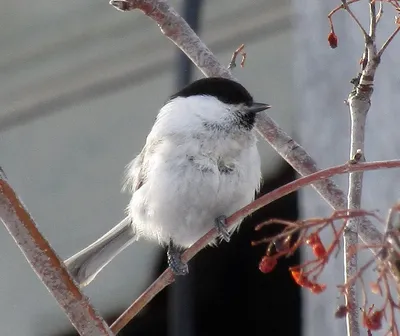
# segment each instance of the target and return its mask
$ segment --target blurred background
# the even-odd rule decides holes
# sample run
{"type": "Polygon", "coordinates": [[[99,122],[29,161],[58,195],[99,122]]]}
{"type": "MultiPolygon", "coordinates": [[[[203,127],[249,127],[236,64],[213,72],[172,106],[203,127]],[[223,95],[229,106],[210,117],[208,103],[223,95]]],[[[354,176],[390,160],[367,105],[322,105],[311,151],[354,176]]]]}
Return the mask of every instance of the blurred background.
{"type": "MultiPolygon", "coordinates": [[[[40,230],[63,259],[67,258],[94,241],[122,219],[129,196],[120,192],[124,168],[141,149],[158,111],[170,94],[201,75],[160,31],[156,24],[138,11],[126,13],[117,12],[105,0],[35,1],[1,1],[0,22],[0,164],[18,193],[36,220],[40,230]]],[[[352,88],[350,80],[357,75],[363,47],[362,36],[353,21],[342,10],[334,16],[335,31],[339,39],[338,49],[330,49],[326,40],[329,29],[327,15],[341,0],[207,0],[172,0],[172,5],[182,14],[221,61],[228,64],[233,51],[242,43],[246,44],[247,61],[244,69],[236,68],[233,73],[257,100],[269,103],[274,107],[267,112],[283,129],[302,144],[322,169],[348,160],[349,142],[349,124],[348,109],[343,103],[352,88]]],[[[251,241],[276,232],[276,228],[255,233],[254,226],[264,220],[274,217],[289,219],[329,216],[332,211],[311,188],[307,187],[298,194],[292,194],[261,210],[247,220],[229,244],[222,243],[219,248],[208,248],[198,254],[190,264],[190,273],[156,297],[119,335],[203,336],[247,334],[252,335],[274,335],[341,336],[345,334],[345,321],[334,319],[334,312],[338,302],[336,285],[343,282],[342,254],[332,259],[320,279],[329,287],[318,297],[294,286],[287,267],[299,262],[299,255],[280,262],[274,272],[264,275],[258,269],[258,262],[265,251],[263,246],[251,247],[251,241]]],[[[1,335],[26,336],[71,336],[76,334],[63,313],[32,271],[5,228],[0,225],[0,311],[1,335]]],[[[165,251],[149,242],[138,242],[119,255],[84,291],[108,322],[112,323],[166,267],[165,251]]],[[[368,119],[365,153],[367,160],[386,160],[400,157],[399,70],[399,41],[395,39],[384,55],[377,73],[372,104],[368,119]]],[[[388,208],[400,199],[400,170],[365,173],[362,206],[368,210],[380,210],[381,217],[386,217],[388,208]]],[[[295,179],[295,174],[262,139],[258,145],[262,156],[264,181],[261,194],[295,179]]],[[[396,13],[388,6],[380,22],[377,36],[379,46],[394,29],[393,17],[396,13]]],[[[360,1],[351,7],[366,28],[368,23],[368,1],[360,1]]],[[[347,176],[333,178],[346,191],[347,176]]],[[[310,258],[310,249],[304,249],[301,258],[310,258]]],[[[326,234],[322,238],[327,244],[333,238],[326,234]]],[[[371,270],[365,283],[375,279],[371,270]]],[[[360,266],[366,259],[368,255],[360,255],[360,266]]]]}
{"type": "MultiPolygon", "coordinates": [[[[40,0],[34,2],[20,1],[2,1],[0,39],[0,140],[1,165],[12,184],[34,217],[41,231],[61,257],[65,259],[94,241],[122,219],[129,196],[120,192],[125,165],[141,150],[158,110],[169,96],[182,86],[201,76],[169,40],[164,37],[155,23],[138,11],[127,13],[116,12],[106,1],[95,0],[59,2],[40,0]]],[[[190,264],[191,273],[160,294],[120,335],[157,335],[180,336],[236,334],[242,327],[250,335],[300,335],[300,292],[290,278],[287,266],[296,262],[298,256],[281,263],[273,273],[264,276],[257,268],[265,247],[251,247],[249,243],[272,232],[254,232],[254,225],[270,217],[297,219],[297,196],[293,194],[261,210],[247,221],[229,244],[223,243],[220,248],[206,248],[190,264]]],[[[295,16],[290,0],[220,0],[216,1],[174,0],[172,4],[183,15],[221,61],[228,64],[233,51],[242,43],[246,44],[247,60],[245,68],[235,68],[234,73],[257,100],[270,103],[273,107],[268,113],[287,132],[293,136],[298,102],[293,76],[294,34],[293,24],[295,16]]],[[[1,225],[0,244],[0,322],[3,335],[26,336],[59,336],[76,335],[66,317],[32,271],[7,231],[1,225]]],[[[166,266],[165,251],[149,242],[138,242],[126,250],[101,272],[94,282],[84,289],[93,304],[110,323],[149,285],[166,266]]],[[[296,175],[262,140],[259,146],[263,161],[264,193],[292,180],[296,175]]]]}

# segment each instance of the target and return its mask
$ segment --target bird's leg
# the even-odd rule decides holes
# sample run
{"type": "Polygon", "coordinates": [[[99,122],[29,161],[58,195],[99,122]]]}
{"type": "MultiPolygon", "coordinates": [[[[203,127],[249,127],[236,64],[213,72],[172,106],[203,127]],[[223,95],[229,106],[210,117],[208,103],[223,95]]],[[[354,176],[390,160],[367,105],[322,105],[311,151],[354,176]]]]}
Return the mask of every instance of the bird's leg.
{"type": "Polygon", "coordinates": [[[230,241],[230,234],[227,228],[226,221],[227,217],[223,215],[221,215],[215,219],[215,226],[218,232],[225,241],[228,242],[230,241]]]}
{"type": "Polygon", "coordinates": [[[181,252],[173,243],[171,239],[168,246],[167,255],[168,264],[171,269],[175,275],[185,275],[189,273],[188,265],[181,260],[181,252]]]}

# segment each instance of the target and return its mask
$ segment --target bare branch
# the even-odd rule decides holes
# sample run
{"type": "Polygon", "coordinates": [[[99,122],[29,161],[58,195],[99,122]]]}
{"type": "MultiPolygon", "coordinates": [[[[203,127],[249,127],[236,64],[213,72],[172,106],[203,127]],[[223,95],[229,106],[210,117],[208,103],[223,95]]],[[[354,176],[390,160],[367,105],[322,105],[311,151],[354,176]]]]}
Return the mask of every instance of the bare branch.
{"type": "Polygon", "coordinates": [[[398,22],[398,25],[396,29],[389,37],[382,46],[378,53],[377,54],[378,57],[381,57],[384,52],[388,46],[389,45],[400,30],[400,26],[398,22]]]}
{"type": "Polygon", "coordinates": [[[379,1],[379,8],[378,12],[376,16],[376,24],[377,26],[380,21],[382,17],[384,12],[383,7],[382,1],[379,1]]]}
{"type": "Polygon", "coordinates": [[[63,263],[37,228],[32,218],[12,188],[8,183],[2,170],[0,168],[0,217],[9,232],[40,279],[54,297],[80,335],[91,336],[114,336],[107,324],[91,305],[87,297],[81,293],[79,289],[69,275],[63,263]]]}
{"type": "MultiPolygon", "coordinates": [[[[363,152],[364,148],[365,126],[367,113],[370,105],[369,102],[360,101],[353,95],[348,99],[351,119],[351,134],[350,159],[352,162],[359,161],[364,161],[364,157],[363,152]]],[[[346,284],[357,272],[357,254],[349,254],[353,247],[358,245],[358,227],[360,222],[360,218],[350,218],[343,235],[344,247],[344,257],[345,279],[346,284]]],[[[346,317],[347,332],[348,336],[356,336],[360,335],[360,331],[358,319],[357,299],[356,285],[354,283],[346,288],[346,306],[355,308],[348,310],[346,317]]],[[[348,201],[347,205],[348,209],[360,209],[361,205],[361,201],[363,180],[363,172],[354,172],[349,174],[349,182],[348,201]]]]}
{"type": "MultiPolygon", "coordinates": [[[[370,16],[370,20],[369,35],[364,31],[365,49],[363,60],[361,77],[354,90],[350,93],[347,101],[349,108],[351,124],[350,153],[350,159],[357,161],[365,161],[364,153],[365,137],[365,127],[368,113],[371,104],[370,100],[373,90],[374,73],[378,65],[376,54],[375,40],[377,19],[375,2],[369,2],[370,16]]],[[[344,271],[345,284],[358,273],[357,268],[357,254],[351,252],[358,243],[358,230],[360,218],[350,218],[343,235],[344,247],[344,271]]],[[[346,306],[351,307],[346,315],[347,336],[360,336],[359,315],[359,311],[357,308],[357,289],[355,281],[347,286],[345,295],[346,301],[346,306]]],[[[355,172],[349,174],[349,181],[347,205],[348,209],[361,209],[361,203],[363,180],[363,172],[355,172]]],[[[347,5],[345,8],[356,21],[359,24],[347,5]]]]}
{"type": "Polygon", "coordinates": [[[376,12],[376,6],[375,1],[370,0],[369,3],[370,21],[369,37],[374,41],[375,41],[376,35],[377,20],[378,20],[376,12]]]}
{"type": "Polygon", "coordinates": [[[391,242],[392,246],[399,252],[400,252],[400,241],[398,236],[397,233],[400,232],[400,218],[399,213],[400,209],[400,205],[399,203],[396,207],[392,207],[389,211],[385,229],[384,240],[386,240],[386,239],[391,242]]]}
{"type": "Polygon", "coordinates": [[[400,265],[398,261],[398,257],[400,254],[400,241],[399,237],[400,229],[400,214],[399,216],[400,208],[400,202],[394,207],[392,207],[389,211],[387,219],[384,237],[384,241],[388,241],[391,245],[391,249],[386,251],[386,254],[389,254],[388,262],[391,266],[392,273],[395,273],[394,279],[396,282],[397,292],[400,293],[400,265]]]}
{"type": "Polygon", "coordinates": [[[247,55],[246,52],[243,52],[245,46],[246,45],[242,44],[233,52],[228,68],[230,71],[236,67],[236,60],[239,54],[243,55],[242,56],[241,62],[240,64],[243,69],[246,59],[247,55]]]}
{"type": "MultiPolygon", "coordinates": [[[[349,6],[350,2],[351,1],[343,0],[342,1],[342,5],[343,7],[353,19],[356,23],[360,29],[364,36],[365,37],[369,36],[368,35],[368,34],[362,25],[359,21],[358,19],[352,11],[349,6]]],[[[350,3],[355,2],[357,1],[353,1],[350,3]]]]}

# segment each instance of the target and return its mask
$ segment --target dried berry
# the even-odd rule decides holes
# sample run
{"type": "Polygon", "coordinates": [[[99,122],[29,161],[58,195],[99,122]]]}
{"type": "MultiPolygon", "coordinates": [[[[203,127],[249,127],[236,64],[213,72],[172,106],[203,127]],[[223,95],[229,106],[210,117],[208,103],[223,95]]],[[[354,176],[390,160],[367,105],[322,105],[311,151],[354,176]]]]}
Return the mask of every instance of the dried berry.
{"type": "Polygon", "coordinates": [[[326,285],[322,284],[313,283],[310,289],[312,293],[316,294],[320,294],[321,293],[326,289],[326,285]]]}
{"type": "Polygon", "coordinates": [[[377,330],[381,329],[382,325],[382,320],[383,314],[382,310],[375,311],[371,311],[372,309],[373,308],[370,308],[367,314],[364,310],[363,315],[363,326],[370,330],[377,330]]]}
{"type": "Polygon", "coordinates": [[[303,275],[304,274],[300,271],[296,270],[290,270],[292,276],[296,283],[302,287],[309,288],[311,288],[313,284],[311,281],[309,281],[307,277],[303,275]]]}
{"type": "Polygon", "coordinates": [[[332,31],[331,31],[328,36],[328,42],[331,48],[333,49],[337,47],[338,43],[338,39],[336,34],[332,31]]]}
{"type": "Polygon", "coordinates": [[[340,319],[345,317],[348,312],[348,310],[347,306],[343,305],[341,305],[337,307],[335,313],[335,318],[336,318],[340,319]]]}
{"type": "Polygon", "coordinates": [[[277,263],[276,257],[264,256],[259,264],[259,270],[264,273],[268,273],[272,271],[275,267],[277,263]]]}
{"type": "Polygon", "coordinates": [[[306,243],[311,246],[314,254],[317,258],[325,258],[327,254],[327,252],[318,234],[319,233],[313,233],[307,238],[306,243]]]}
{"type": "Polygon", "coordinates": [[[371,281],[370,286],[372,293],[377,294],[383,295],[382,294],[382,290],[379,283],[373,282],[372,283],[371,281]]]}
{"type": "Polygon", "coordinates": [[[322,284],[320,284],[310,281],[301,271],[294,269],[289,269],[294,280],[299,286],[309,289],[312,293],[317,294],[321,293],[322,292],[326,289],[326,285],[322,284]]]}

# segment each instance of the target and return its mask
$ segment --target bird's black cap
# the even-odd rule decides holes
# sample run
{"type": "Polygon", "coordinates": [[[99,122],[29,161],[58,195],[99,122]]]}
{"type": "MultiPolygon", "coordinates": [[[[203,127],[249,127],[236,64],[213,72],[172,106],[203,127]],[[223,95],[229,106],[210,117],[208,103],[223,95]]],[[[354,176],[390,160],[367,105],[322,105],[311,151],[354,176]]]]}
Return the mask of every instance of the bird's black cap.
{"type": "Polygon", "coordinates": [[[203,78],[195,81],[170,97],[172,99],[179,97],[187,97],[199,95],[205,95],[212,96],[227,104],[244,104],[250,107],[253,103],[253,98],[247,90],[239,83],[229,79],[218,77],[210,77],[208,78],[203,78]]]}

